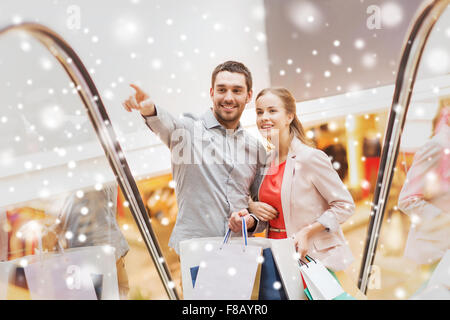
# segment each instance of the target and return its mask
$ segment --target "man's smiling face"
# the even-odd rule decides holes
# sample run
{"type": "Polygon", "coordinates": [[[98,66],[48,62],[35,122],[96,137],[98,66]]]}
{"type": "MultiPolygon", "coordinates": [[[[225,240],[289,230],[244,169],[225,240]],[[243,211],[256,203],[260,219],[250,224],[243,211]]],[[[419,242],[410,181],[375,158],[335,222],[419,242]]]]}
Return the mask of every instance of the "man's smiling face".
{"type": "Polygon", "coordinates": [[[221,123],[226,129],[235,129],[244,110],[246,104],[251,101],[252,91],[248,91],[246,83],[246,79],[244,74],[233,72],[223,71],[218,73],[215,80],[214,87],[210,89],[210,95],[213,102],[213,108],[214,114],[219,123],[221,123]]]}

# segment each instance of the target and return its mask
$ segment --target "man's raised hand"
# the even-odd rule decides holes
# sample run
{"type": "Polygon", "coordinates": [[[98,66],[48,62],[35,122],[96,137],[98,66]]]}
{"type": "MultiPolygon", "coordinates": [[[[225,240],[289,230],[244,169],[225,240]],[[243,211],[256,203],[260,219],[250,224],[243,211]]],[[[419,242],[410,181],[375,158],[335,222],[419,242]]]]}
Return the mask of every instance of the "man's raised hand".
{"type": "Polygon", "coordinates": [[[150,98],[150,96],[146,93],[138,86],[134,84],[129,85],[135,90],[135,94],[130,96],[127,100],[125,100],[122,104],[125,109],[130,112],[134,109],[139,110],[143,116],[151,116],[155,114],[155,106],[154,102],[150,98]]]}

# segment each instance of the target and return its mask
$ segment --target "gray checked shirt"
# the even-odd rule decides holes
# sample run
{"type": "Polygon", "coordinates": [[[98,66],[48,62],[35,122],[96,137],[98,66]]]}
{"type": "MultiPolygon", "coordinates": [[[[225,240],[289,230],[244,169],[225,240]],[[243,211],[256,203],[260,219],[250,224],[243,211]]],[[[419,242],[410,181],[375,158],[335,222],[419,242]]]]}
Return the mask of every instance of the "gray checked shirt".
{"type": "Polygon", "coordinates": [[[224,236],[228,227],[228,220],[232,212],[247,208],[249,197],[255,195],[254,191],[258,189],[256,175],[262,172],[266,157],[266,153],[262,144],[254,137],[244,130],[240,124],[236,130],[227,130],[218,122],[213,113],[212,109],[207,111],[199,118],[187,113],[180,117],[175,117],[161,107],[156,107],[156,115],[145,117],[147,126],[171,149],[171,161],[173,177],[176,182],[175,189],[179,211],[169,244],[179,255],[179,241],[195,238],[224,236]]]}

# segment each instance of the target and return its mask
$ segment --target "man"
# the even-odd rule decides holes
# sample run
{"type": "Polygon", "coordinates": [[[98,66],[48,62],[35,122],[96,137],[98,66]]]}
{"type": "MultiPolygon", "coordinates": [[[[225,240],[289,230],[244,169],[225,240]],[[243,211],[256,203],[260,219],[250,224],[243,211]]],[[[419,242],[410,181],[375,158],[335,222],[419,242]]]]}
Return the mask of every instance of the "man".
{"type": "MultiPolygon", "coordinates": [[[[230,216],[239,221],[248,206],[250,189],[256,190],[257,186],[253,184],[257,173],[265,163],[265,151],[263,146],[243,129],[239,121],[247,103],[252,99],[252,79],[250,71],[241,62],[229,61],[217,66],[212,74],[210,94],[214,106],[199,118],[187,113],[180,118],[172,116],[169,112],[155,105],[148,94],[135,85],[130,84],[137,92],[122,104],[129,113],[134,109],[139,110],[149,128],[170,148],[172,156],[172,170],[176,185],[176,192],[179,211],[176,223],[168,244],[179,254],[179,241],[200,237],[224,236],[227,230],[230,216]]],[[[245,215],[249,232],[256,227],[257,219],[252,215],[245,215]]]]}

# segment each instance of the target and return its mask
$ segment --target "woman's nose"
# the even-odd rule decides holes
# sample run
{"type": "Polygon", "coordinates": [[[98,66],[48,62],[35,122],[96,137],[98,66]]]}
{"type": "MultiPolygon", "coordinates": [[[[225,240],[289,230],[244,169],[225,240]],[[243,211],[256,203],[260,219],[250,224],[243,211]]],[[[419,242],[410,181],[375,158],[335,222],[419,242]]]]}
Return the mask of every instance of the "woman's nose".
{"type": "Polygon", "coordinates": [[[269,113],[264,111],[261,115],[261,119],[264,120],[270,119],[269,118],[269,113]]]}

